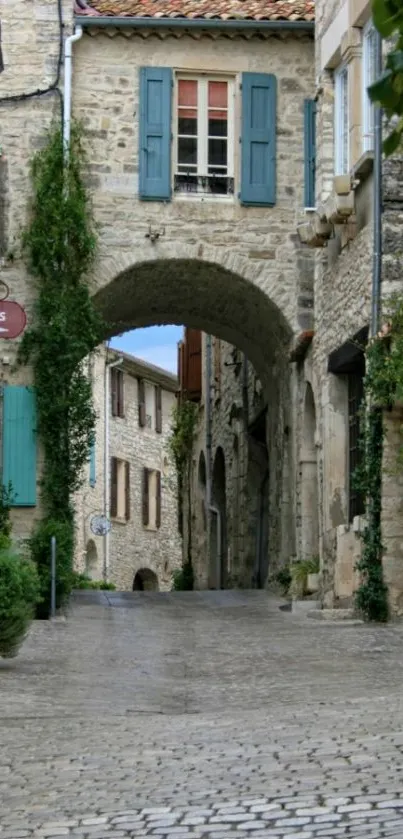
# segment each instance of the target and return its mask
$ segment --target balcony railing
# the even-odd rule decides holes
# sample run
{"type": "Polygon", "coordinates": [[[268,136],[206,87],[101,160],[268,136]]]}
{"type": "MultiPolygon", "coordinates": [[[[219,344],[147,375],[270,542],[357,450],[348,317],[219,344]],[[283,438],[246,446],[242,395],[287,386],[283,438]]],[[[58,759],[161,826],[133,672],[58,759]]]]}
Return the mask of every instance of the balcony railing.
{"type": "Polygon", "coordinates": [[[201,176],[190,173],[174,175],[174,193],[202,195],[234,195],[234,179],[230,177],[218,175],[201,176]]]}

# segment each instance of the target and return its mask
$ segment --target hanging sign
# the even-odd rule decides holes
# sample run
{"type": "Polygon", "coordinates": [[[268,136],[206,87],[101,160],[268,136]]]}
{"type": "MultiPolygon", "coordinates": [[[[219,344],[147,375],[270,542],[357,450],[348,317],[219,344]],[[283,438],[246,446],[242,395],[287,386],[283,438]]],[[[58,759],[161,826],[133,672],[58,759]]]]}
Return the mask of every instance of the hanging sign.
{"type": "Polygon", "coordinates": [[[0,303],[0,338],[11,339],[16,338],[24,331],[26,324],[26,315],[24,310],[17,302],[6,300],[2,300],[0,303]]]}

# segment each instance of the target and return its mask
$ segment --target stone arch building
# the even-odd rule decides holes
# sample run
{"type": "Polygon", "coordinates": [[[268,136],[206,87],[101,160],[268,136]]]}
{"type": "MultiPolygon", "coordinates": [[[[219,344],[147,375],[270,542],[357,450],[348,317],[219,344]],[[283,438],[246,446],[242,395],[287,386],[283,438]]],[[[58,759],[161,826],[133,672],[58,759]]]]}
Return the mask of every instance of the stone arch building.
{"type": "MultiPolygon", "coordinates": [[[[118,3],[105,18],[94,3],[79,2],[74,12],[69,2],[62,2],[65,37],[78,27],[73,50],[72,114],[83,121],[89,156],[88,182],[99,233],[98,259],[91,280],[95,300],[109,324],[105,339],[132,327],[181,322],[240,348],[258,373],[269,408],[265,416],[265,430],[270,464],[268,497],[271,519],[269,548],[281,563],[290,553],[289,534],[293,529],[292,438],[287,429],[293,429],[292,383],[288,358],[294,335],[311,326],[313,266],[311,257],[296,236],[296,218],[304,202],[304,101],[314,94],[313,49],[313,3],[292,1],[278,11],[269,4],[267,16],[256,15],[255,3],[242,3],[243,21],[235,0],[233,16],[197,17],[154,15],[154,3],[143,18],[136,11],[120,18],[118,3]],[[192,95],[197,86],[198,127],[215,118],[216,141],[209,154],[202,126],[197,153],[183,150],[177,120],[181,113],[188,122],[195,116],[194,101],[180,99],[192,95]]],[[[9,109],[2,128],[2,152],[7,158],[5,254],[26,215],[30,192],[27,148],[33,150],[43,142],[46,128],[57,114],[58,101],[51,96],[18,102],[9,109]],[[15,136],[24,137],[24,146],[15,142],[15,136]]],[[[28,52],[11,39],[8,13],[4,17],[5,70],[0,79],[1,93],[19,94],[24,85],[38,86],[36,72],[48,80],[59,24],[50,15],[40,23],[20,0],[13,6],[12,23],[30,33],[28,52]],[[32,69],[22,81],[21,67],[28,62],[32,69]]],[[[31,315],[34,290],[20,258],[5,265],[5,274],[12,293],[31,315]]],[[[24,535],[30,528],[37,506],[16,510],[16,528],[24,535]]],[[[19,370],[19,381],[29,380],[29,371],[19,370]]]]}

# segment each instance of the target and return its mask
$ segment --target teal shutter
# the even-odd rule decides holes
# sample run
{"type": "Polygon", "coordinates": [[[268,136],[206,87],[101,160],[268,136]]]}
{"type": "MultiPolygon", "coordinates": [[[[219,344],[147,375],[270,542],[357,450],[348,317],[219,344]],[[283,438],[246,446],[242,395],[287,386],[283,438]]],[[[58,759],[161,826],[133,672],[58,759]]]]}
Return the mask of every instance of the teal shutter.
{"type": "Polygon", "coordinates": [[[142,67],[140,71],[140,116],[139,139],[140,144],[139,155],[139,197],[146,200],[169,200],[171,196],[171,113],[172,69],[164,67],[142,67]]]}
{"type": "Polygon", "coordinates": [[[89,471],[89,482],[91,487],[94,488],[96,484],[96,462],[95,457],[96,453],[95,448],[95,437],[91,444],[90,448],[89,471]]]}
{"type": "Polygon", "coordinates": [[[316,102],[313,100],[304,100],[304,167],[305,171],[304,178],[304,206],[307,208],[315,208],[315,187],[316,165],[316,102]]]}
{"type": "Polygon", "coordinates": [[[270,74],[244,73],[242,77],[242,132],[241,141],[242,145],[241,182],[241,203],[247,205],[264,205],[273,206],[276,201],[276,121],[277,81],[275,76],[270,74]]]}
{"type": "Polygon", "coordinates": [[[3,391],[3,468],[2,479],[3,485],[7,487],[10,481],[12,485],[13,499],[12,506],[36,506],[36,414],[35,393],[33,388],[22,386],[13,386],[5,385],[3,391]]]}

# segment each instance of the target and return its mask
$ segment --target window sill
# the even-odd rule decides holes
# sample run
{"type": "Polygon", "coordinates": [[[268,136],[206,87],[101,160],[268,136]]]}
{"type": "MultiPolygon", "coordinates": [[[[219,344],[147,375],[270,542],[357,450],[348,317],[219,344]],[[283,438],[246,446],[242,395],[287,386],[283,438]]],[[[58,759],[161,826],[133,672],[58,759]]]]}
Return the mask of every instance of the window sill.
{"type": "Polygon", "coordinates": [[[226,204],[233,205],[235,202],[235,195],[206,195],[194,193],[173,193],[173,200],[176,202],[180,202],[209,203],[226,204]]]}
{"type": "Polygon", "coordinates": [[[128,522],[128,520],[126,518],[117,516],[115,517],[111,517],[111,523],[114,524],[126,525],[128,522]]]}
{"type": "Polygon", "coordinates": [[[366,180],[371,174],[373,170],[374,162],[374,155],[373,151],[369,150],[364,152],[359,159],[354,165],[351,170],[351,175],[352,179],[362,182],[366,180]]]}
{"type": "Polygon", "coordinates": [[[146,525],[148,526],[144,526],[144,530],[148,532],[155,533],[157,533],[159,529],[157,526],[151,525],[146,525]]]}

